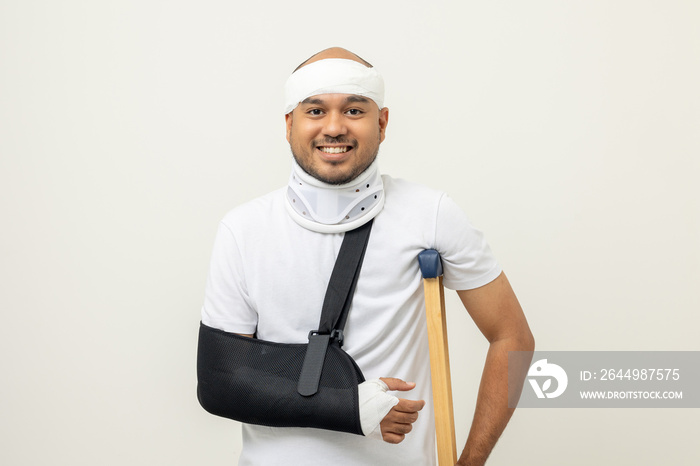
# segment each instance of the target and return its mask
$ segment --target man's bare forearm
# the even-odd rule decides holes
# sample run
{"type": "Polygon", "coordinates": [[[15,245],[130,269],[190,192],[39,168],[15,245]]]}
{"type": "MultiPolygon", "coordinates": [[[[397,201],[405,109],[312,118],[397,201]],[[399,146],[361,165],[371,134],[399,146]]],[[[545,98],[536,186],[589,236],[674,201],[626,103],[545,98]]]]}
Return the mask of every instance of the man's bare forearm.
{"type": "MultiPolygon", "coordinates": [[[[534,340],[528,330],[525,335],[515,339],[498,340],[491,343],[488,351],[479,389],[475,412],[467,442],[457,464],[461,466],[483,466],[505,428],[515,409],[508,407],[508,351],[532,351],[534,347],[534,340]]],[[[520,371],[523,377],[516,381],[518,385],[518,393],[526,373],[526,368],[520,371]]]]}

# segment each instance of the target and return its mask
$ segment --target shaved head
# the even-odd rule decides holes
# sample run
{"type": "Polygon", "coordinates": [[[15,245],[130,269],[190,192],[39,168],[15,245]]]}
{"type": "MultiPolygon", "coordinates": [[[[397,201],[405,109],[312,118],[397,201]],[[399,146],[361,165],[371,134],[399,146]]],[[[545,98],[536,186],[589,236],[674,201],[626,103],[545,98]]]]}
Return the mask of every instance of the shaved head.
{"type": "Polygon", "coordinates": [[[366,66],[372,69],[372,65],[357,55],[343,48],[337,47],[332,47],[327,49],[323,50],[312,56],[297,67],[294,71],[296,71],[304,66],[320,60],[332,58],[336,58],[353,60],[366,66]]]}

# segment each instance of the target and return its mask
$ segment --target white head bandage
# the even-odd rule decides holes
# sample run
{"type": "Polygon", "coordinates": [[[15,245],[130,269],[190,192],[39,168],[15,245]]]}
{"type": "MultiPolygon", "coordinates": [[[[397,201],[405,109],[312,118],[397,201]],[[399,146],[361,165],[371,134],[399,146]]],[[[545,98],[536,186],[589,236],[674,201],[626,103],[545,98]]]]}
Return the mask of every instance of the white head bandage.
{"type": "Polygon", "coordinates": [[[374,69],[353,60],[333,58],[316,61],[304,66],[293,73],[288,79],[285,85],[285,114],[289,113],[301,102],[311,96],[323,94],[352,94],[366,97],[374,101],[380,109],[383,108],[384,94],[384,84],[382,76],[374,69]]]}

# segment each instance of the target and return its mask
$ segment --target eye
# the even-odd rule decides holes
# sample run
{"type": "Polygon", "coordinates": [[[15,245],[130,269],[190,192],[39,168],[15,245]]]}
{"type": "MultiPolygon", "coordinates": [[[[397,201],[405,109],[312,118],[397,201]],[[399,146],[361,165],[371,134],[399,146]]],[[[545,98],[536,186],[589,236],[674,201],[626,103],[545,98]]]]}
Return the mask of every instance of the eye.
{"type": "Polygon", "coordinates": [[[354,108],[346,111],[347,114],[351,116],[358,116],[364,113],[362,110],[355,108],[354,108]]]}
{"type": "Polygon", "coordinates": [[[323,114],[322,110],[317,108],[308,109],[306,113],[312,116],[318,116],[323,114]]]}

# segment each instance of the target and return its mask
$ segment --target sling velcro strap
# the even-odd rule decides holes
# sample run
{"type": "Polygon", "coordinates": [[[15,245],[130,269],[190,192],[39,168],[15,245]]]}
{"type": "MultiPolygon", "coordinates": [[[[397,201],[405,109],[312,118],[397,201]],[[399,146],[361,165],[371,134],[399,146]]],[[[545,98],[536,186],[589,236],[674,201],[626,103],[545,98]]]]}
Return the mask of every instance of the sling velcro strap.
{"type": "Polygon", "coordinates": [[[372,226],[373,220],[366,224],[346,233],[332,272],[325,296],[318,330],[309,332],[309,341],[297,387],[298,393],[303,396],[312,396],[317,392],[327,350],[330,343],[334,342],[342,346],[343,335],[342,330],[345,323],[359,275],[372,226]]]}
{"type": "Polygon", "coordinates": [[[298,393],[303,396],[309,396],[313,395],[317,392],[325,357],[330,339],[330,334],[322,335],[312,331],[309,336],[309,342],[306,351],[297,388],[298,393]]]}

